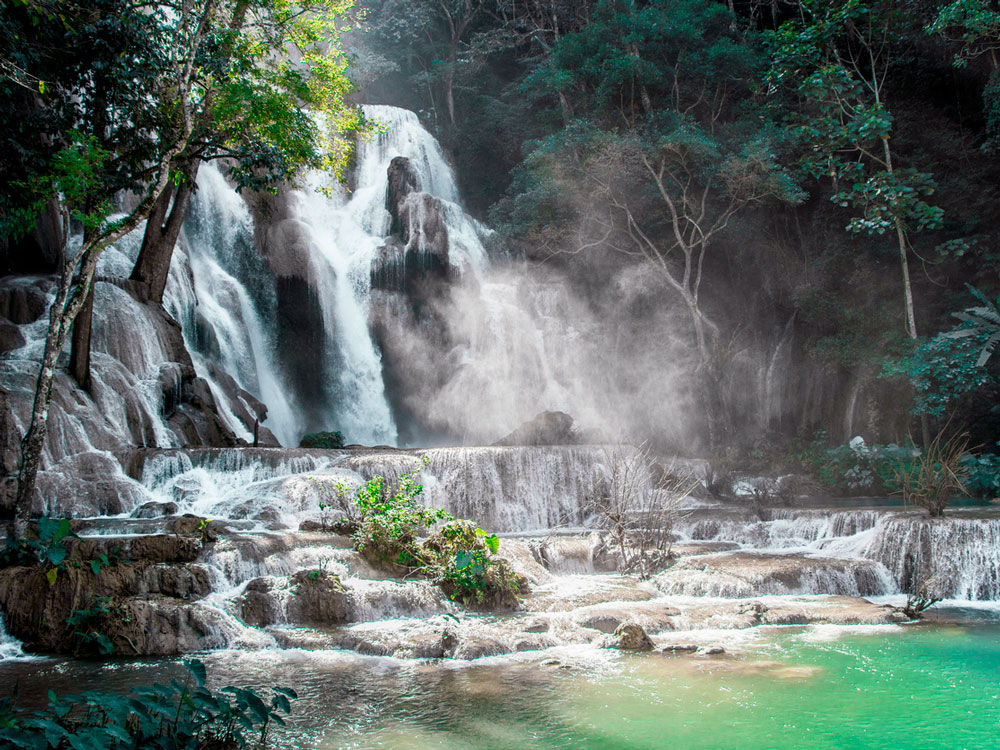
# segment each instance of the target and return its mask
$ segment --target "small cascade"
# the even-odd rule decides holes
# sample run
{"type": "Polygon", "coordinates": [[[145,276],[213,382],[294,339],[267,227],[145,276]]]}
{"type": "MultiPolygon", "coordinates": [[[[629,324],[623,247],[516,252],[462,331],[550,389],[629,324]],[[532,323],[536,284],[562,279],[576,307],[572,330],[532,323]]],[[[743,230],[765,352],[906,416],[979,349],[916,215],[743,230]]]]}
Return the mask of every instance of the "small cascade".
{"type": "Polygon", "coordinates": [[[0,616],[0,662],[12,659],[24,658],[25,655],[22,649],[22,643],[8,634],[4,625],[2,616],[0,616]]]}
{"type": "Polygon", "coordinates": [[[675,525],[675,532],[683,541],[724,541],[736,543],[747,549],[771,550],[813,548],[820,551],[835,543],[843,549],[843,539],[868,532],[877,525],[884,512],[875,510],[847,510],[768,508],[759,512],[723,509],[693,510],[675,525]]]}
{"type": "Polygon", "coordinates": [[[902,589],[926,582],[933,593],[946,598],[976,600],[1000,600],[1000,517],[982,518],[971,512],[950,511],[946,518],[932,519],[922,513],[896,514],[883,518],[862,553],[864,557],[878,561],[887,568],[902,589]]]}

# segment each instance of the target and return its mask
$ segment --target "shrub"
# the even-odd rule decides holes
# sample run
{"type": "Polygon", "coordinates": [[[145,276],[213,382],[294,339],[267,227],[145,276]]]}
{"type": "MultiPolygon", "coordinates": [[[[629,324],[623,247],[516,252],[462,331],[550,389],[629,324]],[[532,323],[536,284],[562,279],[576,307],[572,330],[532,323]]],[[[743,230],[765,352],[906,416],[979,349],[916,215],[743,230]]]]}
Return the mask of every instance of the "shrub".
{"type": "Polygon", "coordinates": [[[161,748],[173,750],[241,750],[265,747],[271,724],[285,725],[282,715],[290,713],[290,700],[297,697],[293,689],[274,687],[268,704],[253,690],[229,686],[215,693],[206,688],[206,671],[201,661],[193,660],[185,664],[192,675],[183,683],[173,679],[170,683],[134,688],[127,696],[92,692],[59,698],[50,690],[48,709],[29,713],[16,706],[11,698],[0,699],[0,743],[2,747],[63,750],[115,750],[129,748],[161,748]]]}
{"type": "Polygon", "coordinates": [[[304,448],[329,449],[339,449],[345,447],[345,440],[343,434],[339,431],[332,432],[326,431],[305,434],[301,439],[299,447],[304,448]]]}
{"type": "Polygon", "coordinates": [[[972,496],[984,500],[1000,497],[1000,455],[992,453],[983,453],[979,454],[967,453],[961,459],[964,472],[963,483],[967,492],[972,496]]]}
{"type": "Polygon", "coordinates": [[[926,509],[931,517],[941,517],[949,500],[955,494],[965,492],[964,479],[967,472],[963,462],[968,444],[968,435],[963,433],[954,435],[946,439],[943,431],[937,434],[919,455],[895,468],[905,502],[912,503],[926,509]]]}
{"type": "MultiPolygon", "coordinates": [[[[358,510],[357,527],[352,536],[356,550],[371,564],[407,568],[421,568],[428,564],[418,540],[420,533],[437,522],[453,520],[453,516],[443,509],[429,508],[419,503],[418,498],[424,487],[416,482],[416,474],[430,462],[425,457],[413,471],[402,474],[395,490],[389,487],[384,477],[376,475],[355,490],[354,502],[358,510]]],[[[339,483],[334,486],[335,494],[343,500],[352,492],[346,485],[339,483]]]]}
{"type": "Polygon", "coordinates": [[[655,464],[646,445],[635,447],[619,444],[605,449],[604,458],[586,504],[586,509],[604,535],[606,543],[617,556],[619,573],[636,574],[645,579],[669,566],[672,560],[673,527],[685,515],[681,507],[683,501],[697,485],[697,480],[655,464]]]}
{"type": "Polygon", "coordinates": [[[453,600],[459,601],[466,606],[493,609],[512,609],[517,607],[519,594],[527,589],[527,580],[512,569],[506,560],[497,557],[500,541],[496,535],[489,535],[469,520],[455,520],[449,522],[424,542],[425,556],[431,559],[434,573],[443,591],[453,600]]]}
{"type": "MultiPolygon", "coordinates": [[[[416,479],[417,473],[429,464],[425,456],[415,470],[400,475],[398,486],[392,490],[382,476],[374,476],[354,491],[354,501],[358,510],[357,527],[353,535],[355,549],[371,564],[393,568],[434,579],[450,598],[467,606],[485,608],[516,608],[519,594],[526,591],[528,582],[498,556],[499,537],[486,533],[471,521],[456,519],[444,509],[424,507],[417,500],[423,489],[416,479]],[[421,543],[421,534],[440,521],[445,524],[421,543]]],[[[344,498],[351,492],[344,484],[336,484],[336,495],[344,498]]]]}
{"type": "Polygon", "coordinates": [[[71,530],[70,522],[66,519],[59,520],[42,517],[38,521],[35,535],[23,540],[16,540],[12,536],[8,536],[0,557],[0,567],[41,563],[50,566],[47,575],[50,585],[54,585],[57,579],[58,571],[63,568],[69,551],[63,542],[76,536],[71,530]]]}

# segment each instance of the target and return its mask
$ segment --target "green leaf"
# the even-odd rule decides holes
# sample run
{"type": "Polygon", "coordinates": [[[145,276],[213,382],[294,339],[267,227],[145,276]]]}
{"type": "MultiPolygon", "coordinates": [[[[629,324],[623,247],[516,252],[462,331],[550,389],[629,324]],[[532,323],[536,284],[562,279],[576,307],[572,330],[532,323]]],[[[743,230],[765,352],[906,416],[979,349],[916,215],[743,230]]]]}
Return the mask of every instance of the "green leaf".
{"type": "Polygon", "coordinates": [[[101,569],[101,565],[100,561],[96,560],[92,560],[90,564],[91,569],[94,575],[98,575],[101,569]]]}
{"type": "Polygon", "coordinates": [[[460,551],[455,558],[455,567],[459,570],[463,570],[471,566],[474,560],[474,557],[472,553],[468,551],[460,551]]]}
{"type": "Polygon", "coordinates": [[[489,535],[484,538],[484,542],[493,555],[498,553],[500,541],[498,535],[489,535]]]}
{"type": "Polygon", "coordinates": [[[65,560],[68,554],[68,550],[64,547],[60,545],[55,545],[48,548],[46,552],[46,556],[50,563],[57,566],[65,560]]]}
{"type": "Polygon", "coordinates": [[[54,585],[57,579],[58,573],[58,568],[54,567],[47,572],[46,577],[50,585],[50,586],[54,585]]]}
{"type": "Polygon", "coordinates": [[[202,661],[196,659],[192,659],[184,663],[186,667],[191,673],[199,687],[203,687],[206,683],[207,677],[206,668],[202,661]]]}

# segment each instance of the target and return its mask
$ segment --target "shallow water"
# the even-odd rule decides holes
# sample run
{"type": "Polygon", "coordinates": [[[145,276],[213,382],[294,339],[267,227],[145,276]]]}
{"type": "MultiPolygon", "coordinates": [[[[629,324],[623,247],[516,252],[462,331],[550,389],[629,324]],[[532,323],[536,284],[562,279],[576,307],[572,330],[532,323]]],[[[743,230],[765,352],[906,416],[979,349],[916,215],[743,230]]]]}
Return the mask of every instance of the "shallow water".
{"type": "MultiPolygon", "coordinates": [[[[989,613],[953,610],[939,613],[937,623],[914,626],[763,628],[720,635],[729,653],[722,656],[628,655],[586,647],[480,660],[472,663],[399,661],[340,652],[273,651],[212,653],[204,656],[214,683],[263,686],[273,684],[292,685],[300,695],[289,731],[276,738],[278,747],[323,750],[346,748],[589,748],[605,750],[760,748],[879,749],[919,747],[923,750],[993,747],[1000,733],[1000,623],[989,613]]],[[[49,686],[60,692],[90,689],[123,690],[137,682],[168,678],[181,672],[178,662],[97,662],[38,660],[0,663],[0,679],[10,686],[17,679],[23,703],[40,700],[49,686]]]]}

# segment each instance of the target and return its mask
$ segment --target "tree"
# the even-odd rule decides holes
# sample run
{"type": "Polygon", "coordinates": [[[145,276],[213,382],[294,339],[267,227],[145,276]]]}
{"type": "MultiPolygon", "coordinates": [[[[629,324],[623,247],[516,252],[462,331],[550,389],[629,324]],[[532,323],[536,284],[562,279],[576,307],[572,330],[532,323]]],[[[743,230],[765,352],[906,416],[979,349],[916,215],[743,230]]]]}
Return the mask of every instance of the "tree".
{"type": "MultiPolygon", "coordinates": [[[[73,101],[81,116],[65,118],[68,124],[87,123],[94,113],[112,111],[135,130],[150,133],[142,177],[127,174],[137,163],[103,140],[109,128],[95,127],[89,132],[72,129],[59,133],[62,147],[24,179],[33,196],[58,195],[69,216],[84,225],[80,244],[67,252],[49,321],[29,427],[23,441],[15,508],[15,536],[23,539],[30,515],[35,482],[46,432],[48,409],[57,361],[73,322],[89,300],[100,252],[148,219],[168,186],[185,183],[179,160],[209,146],[245,157],[232,172],[248,186],[278,179],[272,170],[259,177],[254,163],[290,165],[279,176],[288,176],[294,163],[335,163],[338,153],[318,153],[319,129],[296,105],[308,94],[312,101],[333,107],[344,96],[343,63],[332,32],[337,17],[349,7],[347,0],[319,0],[306,8],[290,6],[280,0],[184,0],[178,8],[121,0],[116,23],[143,26],[148,46],[123,53],[136,67],[125,84],[142,83],[131,107],[116,110],[99,89],[88,84],[100,76],[85,70],[80,82],[53,92],[53,111],[62,112],[73,101]],[[111,219],[114,196],[123,186],[111,177],[118,169],[142,185],[140,201],[123,218],[111,219]],[[308,148],[301,152],[279,153],[294,142],[308,148]],[[233,136],[238,128],[250,127],[250,137],[239,139],[233,136]],[[288,47],[300,49],[300,59],[291,63],[288,47]],[[244,119],[233,116],[243,106],[244,119]]],[[[95,19],[58,17],[58,22],[69,25],[95,19]]],[[[18,40],[23,48],[32,47],[30,34],[18,40]]],[[[95,23],[109,20],[98,12],[95,23]]]]}
{"type": "Polygon", "coordinates": [[[773,95],[783,92],[792,98],[788,125],[801,147],[800,168],[813,179],[829,178],[833,185],[833,202],[860,210],[847,224],[848,232],[872,235],[895,234],[902,274],[906,332],[912,340],[918,337],[909,265],[910,233],[939,227],[944,212],[923,200],[935,190],[930,174],[900,166],[891,146],[893,119],[887,103],[887,79],[892,63],[893,44],[907,19],[897,3],[885,0],[797,0],[793,17],[767,36],[772,63],[765,80],[773,95]]]}
{"type": "Polygon", "coordinates": [[[150,301],[162,302],[172,255],[196,181],[199,166],[204,160],[229,159],[231,176],[238,188],[273,190],[275,184],[292,179],[300,169],[330,166],[341,176],[354,142],[342,138],[360,127],[360,112],[345,102],[351,87],[346,75],[347,59],[340,47],[340,25],[351,4],[348,0],[308,0],[291,8],[282,3],[235,0],[226,21],[213,30],[212,39],[206,44],[204,64],[196,69],[196,87],[203,92],[189,145],[170,165],[175,177],[158,199],[149,218],[131,279],[139,283],[150,301]],[[293,47],[300,58],[293,62],[288,54],[276,54],[293,47]],[[320,133],[314,115],[323,116],[326,133],[320,133]],[[320,136],[336,136],[333,141],[320,136]]]}
{"type": "Polygon", "coordinates": [[[983,100],[987,139],[983,146],[987,150],[995,150],[1000,143],[1000,10],[995,9],[996,4],[983,0],[954,0],[938,10],[938,15],[924,28],[928,33],[942,35],[959,46],[953,60],[954,67],[965,68],[973,61],[980,58],[988,59],[990,66],[990,74],[983,92],[983,100]]]}
{"type": "Polygon", "coordinates": [[[796,201],[800,193],[781,167],[768,127],[754,106],[748,82],[753,80],[758,60],[751,41],[735,29],[734,16],[722,5],[684,0],[650,4],[602,2],[597,5],[592,23],[579,32],[562,36],[554,46],[551,60],[528,75],[524,88],[536,94],[558,95],[574,103],[577,117],[560,131],[539,143],[526,160],[526,176],[518,187],[522,194],[508,199],[506,209],[531,231],[532,226],[572,223],[577,228],[568,247],[561,236],[543,238],[559,251],[579,252],[599,248],[637,257],[661,278],[688,310],[703,389],[709,443],[719,445],[725,425],[720,377],[725,351],[720,328],[703,306],[702,291],[707,256],[735,215],[744,207],[771,199],[796,201]]]}

